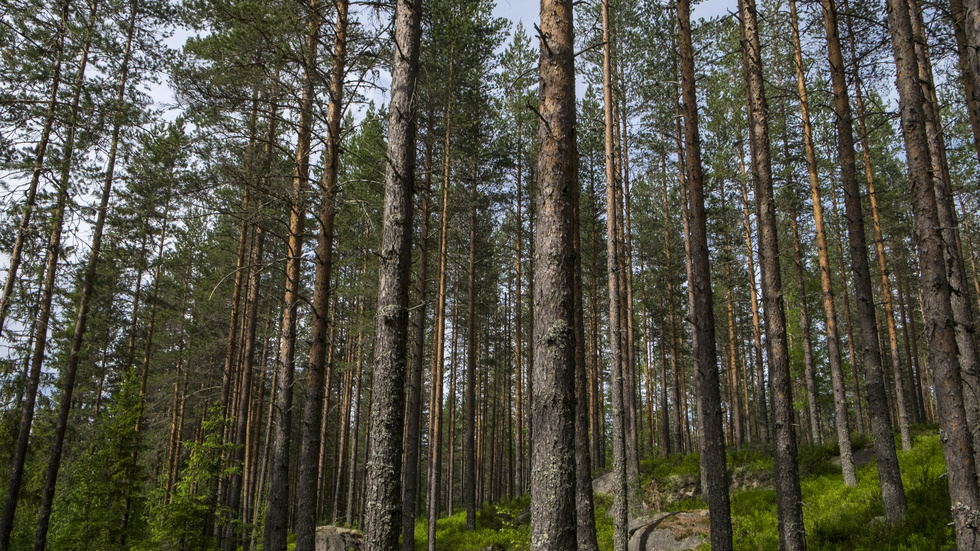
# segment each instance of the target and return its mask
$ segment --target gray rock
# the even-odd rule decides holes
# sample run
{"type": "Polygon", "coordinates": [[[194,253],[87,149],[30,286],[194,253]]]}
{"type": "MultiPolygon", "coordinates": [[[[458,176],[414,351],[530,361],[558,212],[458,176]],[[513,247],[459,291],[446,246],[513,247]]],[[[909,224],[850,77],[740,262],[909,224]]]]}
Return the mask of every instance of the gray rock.
{"type": "Polygon", "coordinates": [[[602,474],[601,474],[594,479],[592,483],[594,492],[600,494],[613,494],[615,487],[615,474],[612,470],[602,474]]]}
{"type": "Polygon", "coordinates": [[[315,541],[315,551],[360,551],[362,547],[363,533],[354,530],[336,526],[330,525],[317,527],[315,541]]]}
{"type": "Polygon", "coordinates": [[[634,519],[630,524],[631,535],[628,546],[628,551],[680,551],[693,550],[707,541],[709,535],[707,511],[690,511],[678,513],[662,513],[651,516],[634,519]]]}

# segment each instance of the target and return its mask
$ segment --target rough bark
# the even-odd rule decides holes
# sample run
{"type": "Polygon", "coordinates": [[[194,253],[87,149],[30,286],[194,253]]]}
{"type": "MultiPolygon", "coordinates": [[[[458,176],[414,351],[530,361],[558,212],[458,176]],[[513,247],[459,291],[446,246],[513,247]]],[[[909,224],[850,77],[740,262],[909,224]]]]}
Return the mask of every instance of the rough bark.
{"type": "Polygon", "coordinates": [[[964,87],[969,118],[974,139],[974,146],[980,159],[980,3],[976,0],[949,0],[949,10],[952,17],[961,73],[964,87]]]}
{"type": "Polygon", "coordinates": [[[399,532],[401,463],[404,402],[404,384],[407,360],[408,290],[410,281],[414,178],[416,149],[416,121],[414,100],[418,68],[422,0],[399,0],[396,7],[393,62],[384,201],[384,217],[379,265],[379,291],[377,305],[373,399],[369,433],[365,499],[365,551],[381,551],[397,549],[399,532]]]}
{"type": "Polygon", "coordinates": [[[575,328],[573,218],[573,204],[576,176],[574,54],[571,0],[543,0],[541,4],[539,81],[538,168],[537,211],[534,279],[535,325],[532,412],[534,427],[531,461],[531,509],[530,550],[577,549],[575,491],[575,328]]]}
{"type": "MultiPolygon", "coordinates": [[[[933,170],[933,181],[947,276],[950,286],[951,303],[955,327],[968,425],[974,435],[980,434],[980,354],[977,347],[975,320],[971,305],[970,295],[954,202],[946,151],[946,145],[938,109],[939,104],[933,81],[933,73],[921,13],[915,0],[908,0],[919,73],[919,78],[924,98],[925,127],[933,170]]],[[[974,446],[974,461],[980,469],[980,446],[974,446]]]]}

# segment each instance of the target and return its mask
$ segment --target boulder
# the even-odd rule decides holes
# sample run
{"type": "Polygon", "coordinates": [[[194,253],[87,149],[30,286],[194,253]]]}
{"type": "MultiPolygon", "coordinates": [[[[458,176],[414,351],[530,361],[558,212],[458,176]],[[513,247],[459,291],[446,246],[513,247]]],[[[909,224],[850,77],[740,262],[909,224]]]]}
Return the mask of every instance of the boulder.
{"type": "Polygon", "coordinates": [[[634,519],[630,524],[630,537],[628,547],[628,551],[683,551],[695,549],[709,540],[708,510],[697,510],[674,513],[661,513],[651,516],[634,519]]]}
{"type": "Polygon", "coordinates": [[[616,484],[614,471],[608,471],[595,477],[592,483],[594,492],[600,494],[613,494],[616,484]]]}
{"type": "Polygon", "coordinates": [[[332,525],[318,527],[316,531],[315,542],[315,551],[360,551],[362,547],[363,533],[354,530],[332,525]]]}

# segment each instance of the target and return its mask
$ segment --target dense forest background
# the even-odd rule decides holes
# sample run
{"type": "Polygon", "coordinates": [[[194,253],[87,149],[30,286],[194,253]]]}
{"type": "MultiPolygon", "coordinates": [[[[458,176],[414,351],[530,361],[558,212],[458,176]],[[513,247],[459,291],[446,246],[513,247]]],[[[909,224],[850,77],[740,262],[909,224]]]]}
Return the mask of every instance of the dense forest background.
{"type": "MultiPolygon", "coordinates": [[[[399,531],[413,550],[418,522],[434,551],[437,518],[462,506],[471,530],[482,503],[505,503],[532,491],[532,448],[550,404],[533,403],[545,384],[535,318],[552,307],[536,289],[540,254],[542,127],[550,128],[538,58],[551,51],[537,22],[503,19],[491,0],[424,0],[413,93],[414,213],[408,223],[412,245],[403,376],[375,374],[391,351],[375,337],[392,312],[378,305],[384,264],[395,249],[382,247],[394,86],[395,3],[306,0],[7,0],[0,8],[0,251],[7,265],[0,312],[0,479],[9,481],[0,528],[0,549],[283,549],[291,532],[299,549],[312,549],[312,526],[329,523],[363,527],[371,513],[369,459],[378,407],[401,406],[399,531]]],[[[855,485],[850,440],[873,438],[886,522],[900,524],[907,508],[896,454],[913,448],[913,428],[942,433],[958,548],[971,550],[976,531],[980,412],[975,314],[980,310],[977,215],[980,210],[980,6],[975,2],[744,0],[691,23],[687,1],[578,2],[574,15],[575,123],[574,239],[577,344],[575,444],[590,475],[613,468],[624,484],[616,494],[615,547],[623,550],[628,510],[640,507],[640,462],[699,451],[704,493],[713,515],[728,508],[724,451],[748,448],[774,452],[779,498],[799,491],[796,445],[837,444],[844,484],[855,485]]],[[[786,549],[804,533],[779,501],[786,549]]],[[[722,523],[712,515],[712,547],[725,549],[722,523]]]]}

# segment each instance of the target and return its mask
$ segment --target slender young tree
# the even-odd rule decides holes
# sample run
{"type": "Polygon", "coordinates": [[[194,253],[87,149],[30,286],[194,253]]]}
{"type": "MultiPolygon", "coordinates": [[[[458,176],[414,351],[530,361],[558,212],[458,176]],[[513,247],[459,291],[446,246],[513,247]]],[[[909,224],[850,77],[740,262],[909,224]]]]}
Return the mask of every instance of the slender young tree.
{"type": "Polygon", "coordinates": [[[374,393],[369,432],[365,498],[365,551],[386,551],[396,549],[399,533],[401,464],[404,402],[404,385],[407,363],[408,292],[410,279],[416,142],[416,106],[414,101],[418,69],[422,0],[399,0],[396,6],[393,62],[384,203],[375,343],[374,393]]]}
{"type": "MultiPolygon", "coordinates": [[[[617,230],[618,204],[616,191],[617,169],[616,165],[614,125],[618,124],[614,115],[614,107],[612,65],[612,35],[609,0],[601,0],[603,48],[603,88],[605,133],[604,137],[606,189],[607,265],[609,296],[609,327],[611,398],[613,425],[613,470],[615,479],[613,512],[614,524],[614,551],[625,551],[628,543],[628,524],[629,506],[628,499],[627,448],[626,441],[627,435],[624,396],[624,359],[622,327],[622,295],[619,258],[620,244],[617,230]]],[[[542,40],[542,61],[548,43],[542,40]]],[[[542,15],[545,7],[542,3],[542,15]]]]}
{"type": "Polygon", "coordinates": [[[810,116],[808,96],[803,63],[798,20],[795,0],[789,1],[794,49],[794,63],[796,71],[803,129],[804,147],[812,201],[818,253],[818,261],[822,291],[828,359],[830,365],[836,422],[836,430],[843,477],[846,485],[855,487],[857,483],[849,431],[848,412],[841,359],[840,342],[838,331],[830,262],[819,177],[810,116]]]}

